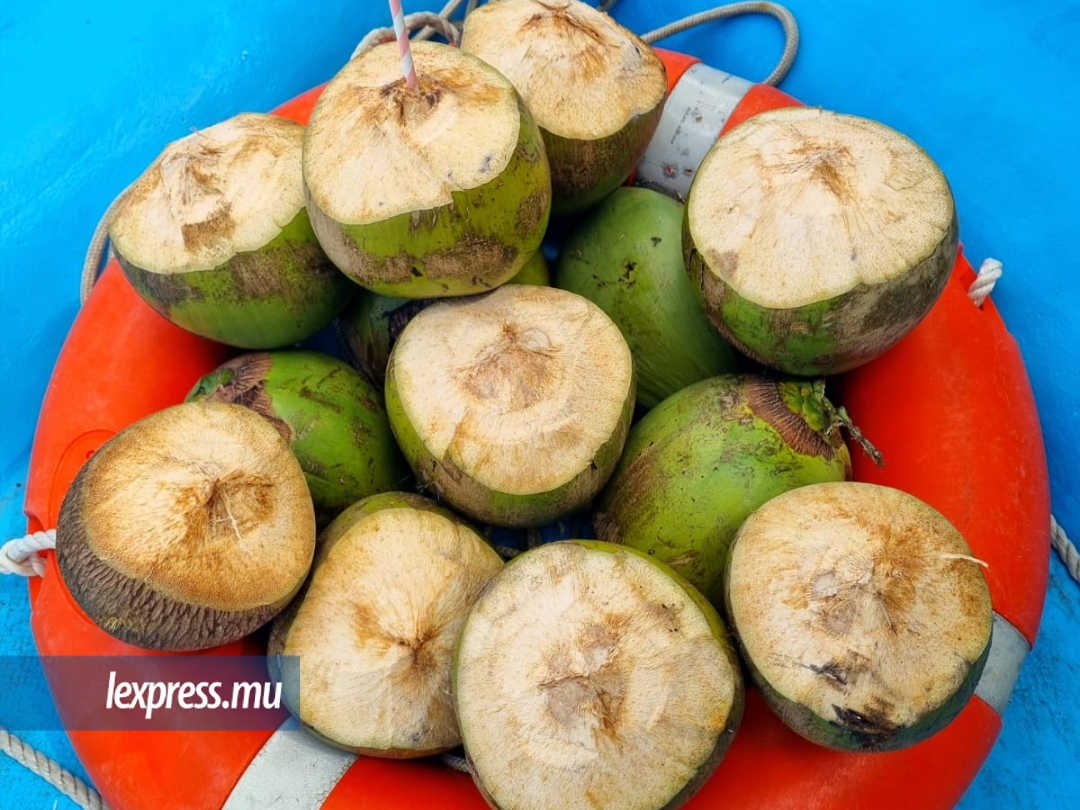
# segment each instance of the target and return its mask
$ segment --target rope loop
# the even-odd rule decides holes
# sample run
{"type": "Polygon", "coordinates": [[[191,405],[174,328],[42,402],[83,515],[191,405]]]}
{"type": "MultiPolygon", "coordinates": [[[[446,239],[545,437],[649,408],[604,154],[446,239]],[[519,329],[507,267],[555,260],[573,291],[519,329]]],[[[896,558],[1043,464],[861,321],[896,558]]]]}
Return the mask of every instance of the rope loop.
{"type": "Polygon", "coordinates": [[[977,272],[977,278],[968,289],[968,296],[974,305],[981,308],[1003,273],[1003,266],[1001,261],[993,258],[986,258],[977,272]]]}
{"type": "MultiPolygon", "coordinates": [[[[455,23],[438,13],[425,11],[413,13],[404,17],[405,31],[410,32],[422,29],[423,39],[428,39],[434,33],[440,33],[451,45],[457,45],[460,41],[460,30],[455,23]]],[[[395,41],[398,37],[392,27],[375,28],[367,34],[352,53],[350,60],[370,50],[377,45],[395,41]]]]}
{"type": "Polygon", "coordinates": [[[21,538],[12,539],[0,547],[0,574],[14,574],[25,577],[44,576],[45,570],[45,562],[38,552],[55,549],[55,529],[42,532],[36,532],[21,538]]]}
{"type": "Polygon", "coordinates": [[[796,58],[799,42],[799,32],[797,22],[791,11],[781,4],[773,2],[735,2],[691,15],[643,35],[641,39],[650,45],[660,40],[709,22],[751,14],[765,14],[778,20],[782,27],[785,38],[785,46],[778,64],[762,83],[775,86],[779,84],[788,73],[796,58]]]}
{"type": "Polygon", "coordinates": [[[1064,564],[1070,576],[1080,583],[1080,553],[1067,536],[1052,514],[1051,519],[1051,541],[1052,545],[1064,564]]]}

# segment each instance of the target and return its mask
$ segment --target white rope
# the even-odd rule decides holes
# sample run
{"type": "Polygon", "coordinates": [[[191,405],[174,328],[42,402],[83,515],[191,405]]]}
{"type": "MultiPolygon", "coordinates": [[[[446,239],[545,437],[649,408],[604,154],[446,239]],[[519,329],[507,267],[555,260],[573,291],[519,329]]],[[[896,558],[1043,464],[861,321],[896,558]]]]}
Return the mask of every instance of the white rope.
{"type": "MultiPolygon", "coordinates": [[[[460,40],[460,31],[454,23],[442,15],[431,12],[418,12],[404,16],[404,29],[410,32],[422,29],[421,33],[429,31],[440,34],[452,44],[457,45],[460,40]]],[[[389,27],[375,28],[367,34],[352,53],[350,60],[364,53],[377,45],[395,41],[397,36],[394,28],[389,27]]],[[[424,37],[428,38],[431,34],[424,37]]]]}
{"type": "Polygon", "coordinates": [[[1055,518],[1051,515],[1051,542],[1053,547],[1058,554],[1072,578],[1080,583],[1080,554],[1075,546],[1067,536],[1064,530],[1057,522],[1055,518]]]}
{"type": "Polygon", "coordinates": [[[776,86],[780,83],[790,70],[797,54],[799,42],[799,32],[797,22],[793,14],[783,5],[773,2],[736,2],[692,15],[643,35],[642,40],[649,44],[711,21],[757,13],[772,16],[780,22],[785,38],[785,47],[778,64],[762,83],[776,86]]]}
{"type": "MultiPolygon", "coordinates": [[[[0,726],[0,751],[44,780],[85,810],[109,810],[99,794],[84,781],[55,761],[26,743],[0,726]]],[[[38,532],[6,542],[0,550],[0,571],[25,576],[44,576],[45,564],[38,552],[55,548],[55,529],[44,532],[38,532]]]]}
{"type": "Polygon", "coordinates": [[[44,576],[46,562],[38,555],[39,551],[55,549],[55,529],[44,532],[36,532],[21,538],[12,539],[0,547],[0,574],[15,574],[25,577],[44,576]]]}
{"type": "Polygon", "coordinates": [[[457,771],[468,774],[472,773],[465,758],[456,754],[447,752],[439,755],[439,760],[445,765],[457,771]]]}
{"type": "Polygon", "coordinates": [[[101,217],[95,229],[84,260],[80,284],[80,304],[85,304],[99,276],[107,247],[110,259],[113,255],[108,234],[112,219],[118,206],[133,186],[129,185],[120,192],[109,205],[101,217]]]}
{"type": "Polygon", "coordinates": [[[110,810],[99,794],[84,781],[53,760],[28,745],[0,726],[0,752],[7,755],[47,782],[85,810],[110,810]]]}
{"type": "MultiPolygon", "coordinates": [[[[467,0],[450,0],[437,15],[440,18],[449,23],[451,17],[467,0]]],[[[436,26],[427,25],[412,37],[413,40],[427,40],[440,31],[436,26]]],[[[466,7],[465,16],[473,10],[477,4],[477,0],[470,0],[469,5],[466,7]]],[[[353,53],[351,58],[356,56],[362,50],[359,46],[353,53]]],[[[369,37],[375,32],[373,31],[367,35],[369,37]]],[[[444,33],[444,38],[450,39],[444,33]]]]}
{"type": "Polygon", "coordinates": [[[978,270],[977,277],[968,290],[968,297],[976,307],[981,307],[992,291],[1003,273],[1003,265],[998,259],[986,258],[978,270]]]}

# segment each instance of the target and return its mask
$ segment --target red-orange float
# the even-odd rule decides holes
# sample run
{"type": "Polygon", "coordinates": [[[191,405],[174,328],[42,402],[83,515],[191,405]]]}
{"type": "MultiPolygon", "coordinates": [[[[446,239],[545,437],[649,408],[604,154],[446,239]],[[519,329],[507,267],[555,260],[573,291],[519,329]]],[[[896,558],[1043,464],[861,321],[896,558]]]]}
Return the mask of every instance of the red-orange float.
{"type": "MultiPolygon", "coordinates": [[[[990,301],[977,308],[966,294],[976,275],[961,253],[947,289],[928,317],[903,341],[879,359],[838,379],[837,397],[884,454],[887,466],[879,470],[857,447],[853,451],[855,478],[905,489],[938,509],[959,529],[986,568],[996,614],[991,658],[977,693],[954,722],[929,740],[894,754],[849,754],[815,747],[781,725],[752,690],[748,696],[746,716],[729,754],[688,807],[751,810],[838,810],[861,806],[884,810],[945,810],[954,806],[983,764],[1001,729],[1001,714],[1024,656],[1036,637],[1045,595],[1048,565],[1049,489],[1037,412],[1020,352],[990,301]]],[[[469,777],[434,762],[404,762],[355,757],[320,744],[289,722],[277,731],[70,731],[71,744],[107,803],[115,810],[210,810],[265,807],[276,799],[296,808],[399,810],[437,807],[453,810],[486,806],[469,777]]],[[[139,418],[181,400],[199,376],[216,367],[231,351],[188,334],[165,322],[135,294],[114,262],[110,264],[77,318],[62,351],[45,398],[31,460],[26,507],[31,532],[55,527],[62,498],[81,465],[106,440],[139,418]]],[[[684,55],[661,51],[668,68],[671,93],[660,129],[638,171],[638,182],[659,185],[676,178],[688,184],[697,165],[681,146],[691,129],[711,137],[763,110],[799,103],[776,89],[730,77],[684,55]],[[700,121],[703,94],[713,117],[700,121]]],[[[32,628],[41,656],[155,656],[119,642],[96,627],[71,599],[51,552],[44,578],[31,580],[32,628]]],[[[315,88],[280,108],[277,113],[305,123],[321,88],[315,88]]],[[[207,655],[261,655],[265,650],[249,638],[207,655]]]]}

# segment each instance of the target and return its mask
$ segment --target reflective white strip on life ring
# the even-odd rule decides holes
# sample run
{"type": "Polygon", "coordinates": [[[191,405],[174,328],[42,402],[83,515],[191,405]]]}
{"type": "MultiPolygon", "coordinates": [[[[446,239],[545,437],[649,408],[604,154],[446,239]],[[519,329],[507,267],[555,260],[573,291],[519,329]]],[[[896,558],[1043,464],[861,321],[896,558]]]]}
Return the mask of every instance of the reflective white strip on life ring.
{"type": "Polygon", "coordinates": [[[974,693],[995,710],[999,716],[1003,715],[1019,675],[1024,660],[1030,649],[1026,637],[1011,623],[995,611],[993,615],[993,622],[991,648],[983,673],[974,693]]]}
{"type": "Polygon", "coordinates": [[[748,81],[697,62],[682,76],[667,100],[657,129],[638,167],[634,183],[685,200],[695,173],[705,155],[715,142],[735,108],[753,85],[748,81]]]}
{"type": "Polygon", "coordinates": [[[290,717],[275,731],[249,765],[223,806],[221,810],[265,810],[272,807],[276,810],[317,810],[357,758],[355,754],[334,748],[318,740],[294,717],[290,717]]]}

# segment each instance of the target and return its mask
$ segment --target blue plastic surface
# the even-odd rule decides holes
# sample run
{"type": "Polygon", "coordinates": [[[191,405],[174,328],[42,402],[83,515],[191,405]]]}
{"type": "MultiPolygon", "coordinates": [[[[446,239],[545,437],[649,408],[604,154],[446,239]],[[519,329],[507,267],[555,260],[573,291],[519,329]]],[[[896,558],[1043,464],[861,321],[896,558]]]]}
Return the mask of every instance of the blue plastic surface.
{"type": "MultiPolygon", "coordinates": [[[[11,0],[0,7],[0,97],[3,107],[0,141],[0,321],[8,346],[0,355],[0,539],[23,533],[22,492],[36,417],[52,366],[78,307],[78,276],[87,242],[102,211],[169,141],[244,110],[266,110],[331,76],[370,27],[389,23],[384,2],[206,0],[82,3],[11,0]]],[[[904,3],[868,3],[861,0],[791,0],[804,37],[798,59],[782,89],[806,102],[878,119],[913,137],[941,164],[956,194],[966,252],[974,264],[991,255],[1004,261],[1005,275],[993,297],[1023,351],[1040,410],[1050,466],[1053,509],[1062,525],[1080,537],[1080,412],[1078,280],[1075,264],[1076,211],[1080,210],[1080,174],[1074,152],[1080,118],[1076,81],[1080,76],[1080,4],[1064,0],[1025,4],[1004,0],[910,0],[904,3]]],[[[1073,739],[1080,720],[1074,685],[1080,666],[1080,590],[1055,559],[1042,632],[1006,714],[1004,735],[960,807],[964,810],[1043,810],[1080,806],[1080,755],[1073,739]]],[[[778,25],[764,18],[745,18],[689,32],[660,44],[700,56],[714,66],[751,79],[766,76],[781,48],[778,25]]],[[[0,579],[0,655],[32,654],[25,583],[0,579]]],[[[60,795],[0,755],[0,808],[50,808],[60,795]]],[[[622,0],[613,11],[617,19],[640,33],[711,4],[700,1],[622,0]]],[[[25,737],[68,766],[77,766],[62,734],[25,733],[25,737]]],[[[59,797],[58,809],[75,806],[59,797]]],[[[406,11],[422,9],[406,0],[406,11]]]]}

